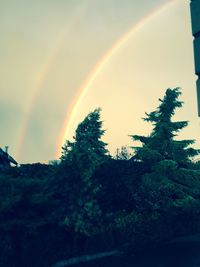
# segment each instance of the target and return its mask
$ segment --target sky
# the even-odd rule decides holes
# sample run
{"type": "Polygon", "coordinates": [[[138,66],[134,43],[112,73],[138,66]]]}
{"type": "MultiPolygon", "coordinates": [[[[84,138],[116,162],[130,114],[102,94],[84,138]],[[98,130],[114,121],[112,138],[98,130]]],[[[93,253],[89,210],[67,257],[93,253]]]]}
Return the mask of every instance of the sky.
{"type": "Polygon", "coordinates": [[[59,158],[62,144],[66,138],[71,140],[78,123],[91,111],[98,107],[102,107],[102,114],[103,126],[106,132],[103,138],[112,154],[121,146],[134,146],[129,135],[138,134],[149,134],[152,127],[142,120],[146,112],[154,110],[158,104],[158,98],[162,98],[167,88],[181,87],[183,93],[181,98],[185,103],[182,109],[178,110],[175,120],[190,120],[189,126],[180,134],[180,138],[196,139],[196,146],[200,145],[200,125],[197,111],[193,53],[189,1],[181,0],[122,0],[47,0],[43,1],[9,0],[0,0],[0,30],[1,34],[0,51],[1,62],[0,67],[0,144],[2,148],[8,144],[10,153],[19,163],[46,162],[59,158]]]}

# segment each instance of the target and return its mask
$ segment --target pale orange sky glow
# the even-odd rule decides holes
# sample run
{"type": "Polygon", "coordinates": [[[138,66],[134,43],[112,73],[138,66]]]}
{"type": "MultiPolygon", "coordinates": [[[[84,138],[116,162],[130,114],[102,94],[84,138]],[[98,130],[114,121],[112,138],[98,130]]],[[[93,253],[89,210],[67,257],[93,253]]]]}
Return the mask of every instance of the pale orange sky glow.
{"type": "Polygon", "coordinates": [[[151,126],[141,120],[144,114],[156,108],[158,101],[168,87],[182,87],[184,106],[178,113],[176,118],[190,121],[189,127],[183,131],[180,137],[196,139],[199,146],[199,121],[197,115],[196,95],[191,28],[189,6],[189,1],[182,0],[172,1],[151,0],[145,1],[115,1],[111,0],[77,1],[49,1],[48,5],[37,1],[28,5],[25,1],[21,0],[17,4],[12,0],[12,4],[5,1],[0,1],[0,17],[3,36],[3,41],[0,45],[2,59],[0,79],[1,89],[0,107],[2,127],[0,145],[9,145],[11,154],[21,162],[32,162],[53,160],[58,156],[60,146],[66,136],[71,139],[78,124],[88,113],[97,107],[102,107],[102,117],[106,131],[104,139],[109,145],[111,153],[124,144],[134,146],[128,134],[148,134],[151,126]],[[132,29],[140,25],[137,30],[132,32],[109,57],[107,51],[112,48],[132,29]],[[80,92],[87,87],[84,93],[80,99],[80,92]],[[150,13],[154,15],[145,20],[150,13]],[[100,64],[100,69],[94,74],[100,64]]]}

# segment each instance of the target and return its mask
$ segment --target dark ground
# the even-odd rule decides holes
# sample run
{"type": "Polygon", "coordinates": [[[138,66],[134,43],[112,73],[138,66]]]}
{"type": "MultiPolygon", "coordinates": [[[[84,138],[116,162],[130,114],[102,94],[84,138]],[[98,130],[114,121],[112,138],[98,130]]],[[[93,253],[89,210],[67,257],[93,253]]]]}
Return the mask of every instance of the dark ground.
{"type": "Polygon", "coordinates": [[[199,236],[195,237],[189,237],[185,239],[176,240],[162,247],[155,249],[143,252],[135,257],[125,256],[121,256],[109,257],[99,260],[73,265],[75,267],[112,267],[110,266],[117,267],[200,267],[200,240],[199,236]]]}

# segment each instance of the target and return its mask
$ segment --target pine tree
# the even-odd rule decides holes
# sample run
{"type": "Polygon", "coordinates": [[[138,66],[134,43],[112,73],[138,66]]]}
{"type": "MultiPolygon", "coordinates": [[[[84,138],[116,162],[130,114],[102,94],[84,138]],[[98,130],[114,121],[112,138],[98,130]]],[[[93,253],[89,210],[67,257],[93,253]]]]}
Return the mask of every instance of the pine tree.
{"type": "Polygon", "coordinates": [[[179,166],[185,166],[189,163],[191,158],[199,154],[199,150],[189,147],[190,145],[194,143],[194,140],[183,140],[179,141],[175,139],[178,132],[188,125],[188,121],[178,121],[176,122],[172,121],[172,117],[175,113],[175,109],[182,107],[183,103],[184,102],[177,100],[181,94],[179,87],[174,89],[167,89],[164,98],[159,100],[161,103],[156,110],[150,113],[146,113],[146,118],[144,120],[153,124],[153,129],[150,135],[148,136],[132,135],[133,140],[142,142],[143,146],[135,148],[136,151],[135,158],[149,163],[158,162],[162,160],[172,160],[177,162],[179,166]]]}
{"type": "Polygon", "coordinates": [[[102,141],[101,138],[105,131],[102,128],[102,122],[100,119],[100,114],[101,110],[99,107],[89,114],[77,127],[73,142],[66,141],[66,142],[62,149],[61,165],[67,165],[70,169],[73,176],[73,180],[71,180],[71,185],[73,189],[71,193],[71,199],[72,199],[68,214],[65,220],[66,225],[74,227],[75,231],[90,234],[95,231],[96,227],[100,223],[101,211],[97,201],[97,194],[99,191],[101,186],[97,182],[93,180],[94,171],[108,158],[108,151],[106,148],[107,144],[102,141]]]}
{"type": "Polygon", "coordinates": [[[62,152],[61,161],[70,164],[76,165],[76,169],[81,171],[86,170],[89,177],[96,167],[102,163],[107,157],[108,151],[106,148],[107,144],[102,141],[101,138],[105,131],[106,130],[102,130],[102,122],[100,119],[100,115],[101,109],[99,108],[92,111],[94,112],[89,113],[87,117],[79,124],[76,130],[76,133],[74,137],[74,142],[66,141],[65,145],[62,148],[62,152]]]}
{"type": "Polygon", "coordinates": [[[200,172],[195,167],[191,160],[191,158],[199,154],[200,151],[190,147],[190,145],[194,143],[194,140],[177,140],[176,137],[179,131],[188,125],[188,121],[173,121],[172,118],[175,113],[176,109],[182,107],[183,102],[178,99],[181,94],[180,88],[167,89],[163,99],[159,99],[160,104],[156,110],[150,113],[146,113],[146,117],[144,120],[153,124],[153,129],[149,136],[132,135],[133,140],[141,141],[143,147],[137,147],[135,151],[135,159],[143,163],[144,171],[141,177],[140,184],[137,192],[133,192],[135,200],[135,204],[139,212],[141,212],[144,217],[151,218],[150,221],[155,219],[157,220],[166,216],[166,218],[176,218],[177,214],[184,216],[193,216],[192,214],[200,212],[199,211],[200,177],[200,172]]]}

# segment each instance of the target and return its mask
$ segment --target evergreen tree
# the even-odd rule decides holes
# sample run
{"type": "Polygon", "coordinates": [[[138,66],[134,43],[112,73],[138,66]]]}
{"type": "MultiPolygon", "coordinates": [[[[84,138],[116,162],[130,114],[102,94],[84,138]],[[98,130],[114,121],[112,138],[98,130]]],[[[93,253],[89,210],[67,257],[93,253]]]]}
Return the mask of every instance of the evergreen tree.
{"type": "Polygon", "coordinates": [[[108,152],[106,148],[107,144],[102,141],[101,138],[105,131],[106,130],[102,130],[102,122],[100,119],[100,115],[101,109],[99,108],[92,111],[94,112],[89,113],[87,117],[78,125],[74,138],[74,142],[66,141],[65,145],[62,147],[62,151],[61,162],[75,164],[77,168],[81,170],[86,169],[88,174],[89,169],[93,172],[95,168],[103,162],[107,156],[108,152]]]}
{"type": "Polygon", "coordinates": [[[70,171],[73,176],[71,180],[70,185],[73,189],[71,193],[71,202],[68,210],[68,214],[65,220],[66,225],[74,227],[75,231],[89,234],[92,232],[96,231],[96,226],[100,223],[101,211],[99,205],[98,205],[96,196],[100,189],[100,185],[92,178],[94,172],[108,157],[108,151],[106,148],[107,144],[102,141],[101,138],[105,131],[102,128],[102,122],[100,119],[100,115],[101,109],[97,108],[92,112],[78,125],[74,139],[74,142],[66,141],[66,144],[62,147],[61,165],[70,167],[70,171]]]}
{"type": "Polygon", "coordinates": [[[144,120],[153,124],[153,129],[150,135],[148,136],[132,135],[133,140],[142,142],[143,146],[136,148],[136,153],[135,157],[140,160],[151,163],[160,161],[165,159],[168,160],[172,160],[177,162],[179,166],[186,166],[190,162],[190,158],[195,156],[199,154],[199,150],[189,147],[189,145],[193,144],[195,140],[180,140],[182,141],[174,140],[178,132],[188,125],[188,121],[178,121],[176,122],[172,121],[172,117],[175,113],[175,109],[182,107],[183,103],[184,102],[177,100],[181,94],[179,87],[174,89],[167,89],[164,98],[159,100],[161,103],[156,110],[150,113],[146,113],[146,117],[144,120]]]}
{"type": "MultiPolygon", "coordinates": [[[[187,234],[196,226],[193,218],[193,226],[188,228],[184,226],[184,220],[188,222],[188,218],[198,216],[200,208],[199,204],[200,186],[200,174],[199,170],[195,169],[195,165],[192,163],[191,158],[199,154],[200,151],[190,147],[194,140],[177,140],[176,137],[180,130],[188,125],[188,121],[173,121],[172,118],[175,113],[176,109],[182,107],[183,102],[178,99],[181,94],[179,87],[174,89],[167,89],[163,99],[159,99],[160,104],[156,110],[150,113],[146,113],[145,121],[152,123],[153,127],[152,131],[149,136],[132,135],[133,140],[141,141],[143,147],[137,147],[135,153],[135,159],[142,164],[145,171],[141,176],[140,185],[135,193],[133,190],[134,202],[137,212],[142,215],[142,225],[149,230],[149,225],[159,221],[160,225],[164,224],[168,229],[173,228],[178,220],[181,222],[177,229],[183,234],[187,234]]],[[[159,234],[156,238],[156,228],[152,231],[155,235],[152,239],[160,238],[160,234],[164,236],[165,234],[162,227],[161,232],[157,227],[159,234]]],[[[146,232],[146,236],[150,237],[151,233],[146,232]]],[[[171,235],[177,235],[176,231],[171,235]]]]}

